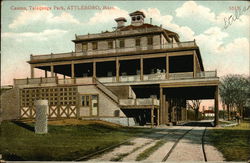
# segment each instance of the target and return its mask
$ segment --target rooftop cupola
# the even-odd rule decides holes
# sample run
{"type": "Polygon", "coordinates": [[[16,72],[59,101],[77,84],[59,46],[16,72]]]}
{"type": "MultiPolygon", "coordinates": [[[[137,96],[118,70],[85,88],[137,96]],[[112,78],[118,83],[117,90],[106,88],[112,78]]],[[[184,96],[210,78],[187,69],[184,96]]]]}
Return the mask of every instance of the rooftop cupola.
{"type": "Polygon", "coordinates": [[[135,26],[139,26],[143,24],[144,24],[144,22],[145,14],[143,12],[139,11],[135,11],[135,12],[129,14],[131,18],[131,25],[135,26]]]}
{"type": "Polygon", "coordinates": [[[118,17],[120,18],[116,18],[115,20],[117,23],[117,28],[120,28],[125,26],[125,22],[127,22],[126,18],[122,17],[118,17]]]}

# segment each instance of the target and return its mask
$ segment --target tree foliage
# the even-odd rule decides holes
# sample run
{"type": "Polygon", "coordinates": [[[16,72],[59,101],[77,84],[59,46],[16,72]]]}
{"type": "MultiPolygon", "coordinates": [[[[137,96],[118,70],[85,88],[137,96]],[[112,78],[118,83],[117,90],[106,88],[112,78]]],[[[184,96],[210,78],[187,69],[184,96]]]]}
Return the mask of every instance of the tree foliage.
{"type": "Polygon", "coordinates": [[[227,106],[228,110],[229,113],[229,107],[236,107],[238,112],[242,115],[243,107],[245,104],[248,97],[250,83],[249,78],[245,77],[241,75],[228,75],[224,77],[223,77],[220,84],[219,89],[220,94],[221,98],[223,104],[227,106]]]}
{"type": "Polygon", "coordinates": [[[194,110],[195,112],[195,120],[198,120],[199,116],[198,118],[199,109],[201,102],[201,100],[192,100],[188,102],[188,106],[194,110]]]}

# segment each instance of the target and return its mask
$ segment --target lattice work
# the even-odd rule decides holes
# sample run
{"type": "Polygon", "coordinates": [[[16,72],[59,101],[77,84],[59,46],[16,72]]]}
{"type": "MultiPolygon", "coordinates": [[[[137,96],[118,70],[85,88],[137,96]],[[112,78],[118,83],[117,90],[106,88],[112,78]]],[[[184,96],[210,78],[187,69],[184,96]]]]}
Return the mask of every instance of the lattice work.
{"type": "Polygon", "coordinates": [[[35,118],[35,112],[34,101],[37,100],[48,100],[49,104],[49,108],[48,117],[51,118],[60,118],[73,117],[77,117],[77,116],[78,94],[76,86],[64,86],[59,87],[49,87],[29,88],[21,89],[20,98],[21,103],[20,114],[20,118],[35,118]]]}

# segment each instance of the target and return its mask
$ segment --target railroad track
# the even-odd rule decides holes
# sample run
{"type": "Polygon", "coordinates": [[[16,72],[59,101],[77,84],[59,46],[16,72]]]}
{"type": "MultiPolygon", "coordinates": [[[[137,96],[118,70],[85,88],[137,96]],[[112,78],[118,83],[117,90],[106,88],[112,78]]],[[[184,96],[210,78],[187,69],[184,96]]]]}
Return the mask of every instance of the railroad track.
{"type": "MultiPolygon", "coordinates": [[[[97,151],[86,155],[78,158],[79,159],[72,160],[75,161],[85,161],[90,159],[99,155],[107,152],[113,150],[111,149],[115,149],[115,148],[127,143],[131,142],[134,138],[130,138],[132,139],[129,139],[120,143],[113,145],[103,149],[97,151]]],[[[165,131],[165,129],[162,129],[157,132],[165,131]]],[[[159,136],[161,137],[157,137],[157,138],[161,138],[165,136],[159,136]]]]}
{"type": "MultiPolygon", "coordinates": [[[[85,161],[97,156],[101,155],[102,154],[110,151],[115,148],[127,143],[131,142],[134,138],[127,140],[121,143],[116,144],[100,150],[95,152],[81,157],[73,161],[85,161]]],[[[163,162],[167,161],[169,157],[173,152],[178,144],[186,135],[190,133],[194,128],[192,128],[186,131],[182,134],[177,139],[173,145],[170,149],[165,156],[162,161],[163,162]]],[[[204,140],[206,132],[206,126],[202,134],[201,138],[201,142],[202,150],[204,161],[207,161],[207,159],[204,146],[204,140]]],[[[178,131],[178,129],[174,129],[161,136],[157,136],[154,138],[159,139],[163,139],[165,137],[169,136],[169,134],[176,134],[176,131],[178,131]]],[[[167,131],[164,129],[157,131],[158,132],[167,131]]],[[[157,140],[153,140],[148,143],[152,143],[157,140]]],[[[154,134],[156,134],[155,132],[154,134]]],[[[142,145],[141,147],[143,147],[142,145]]]]}
{"type": "MultiPolygon", "coordinates": [[[[191,131],[195,128],[193,128],[187,131],[178,138],[175,142],[171,148],[165,156],[162,161],[163,162],[167,161],[168,159],[175,149],[177,145],[180,141],[182,139],[191,131]]],[[[203,157],[205,162],[207,162],[207,159],[205,150],[204,137],[205,139],[206,129],[207,128],[206,126],[202,134],[201,141],[202,151],[203,157]]]]}

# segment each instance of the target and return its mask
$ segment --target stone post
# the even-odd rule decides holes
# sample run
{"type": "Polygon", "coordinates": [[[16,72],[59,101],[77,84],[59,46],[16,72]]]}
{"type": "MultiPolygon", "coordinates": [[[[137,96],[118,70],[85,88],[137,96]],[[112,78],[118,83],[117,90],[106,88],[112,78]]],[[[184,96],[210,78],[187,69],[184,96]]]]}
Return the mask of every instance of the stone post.
{"type": "Polygon", "coordinates": [[[48,100],[36,100],[35,103],[36,112],[35,125],[35,133],[38,134],[46,134],[48,132],[47,121],[48,104],[48,100]]]}

